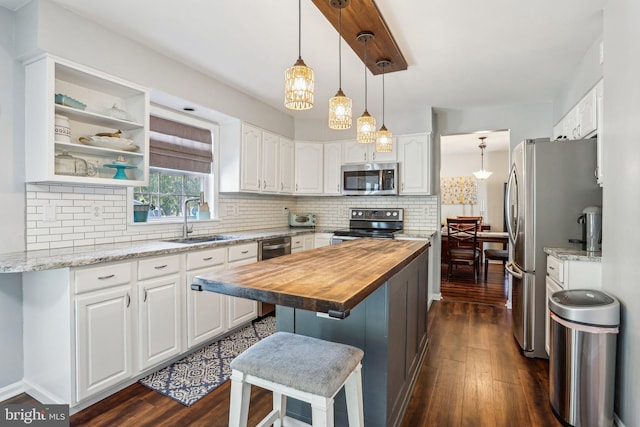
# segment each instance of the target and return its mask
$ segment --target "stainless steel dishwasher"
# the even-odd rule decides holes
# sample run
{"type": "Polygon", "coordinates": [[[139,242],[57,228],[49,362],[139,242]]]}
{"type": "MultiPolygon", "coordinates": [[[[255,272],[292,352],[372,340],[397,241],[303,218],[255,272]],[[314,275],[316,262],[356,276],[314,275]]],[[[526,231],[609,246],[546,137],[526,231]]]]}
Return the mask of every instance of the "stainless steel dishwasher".
{"type": "MultiPolygon", "coordinates": [[[[258,247],[259,251],[258,253],[259,261],[262,261],[277,257],[286,255],[291,253],[291,239],[288,235],[284,237],[280,237],[262,240],[259,243],[258,247]]],[[[261,317],[266,315],[275,311],[275,305],[261,302],[258,305],[258,315],[261,317]]]]}

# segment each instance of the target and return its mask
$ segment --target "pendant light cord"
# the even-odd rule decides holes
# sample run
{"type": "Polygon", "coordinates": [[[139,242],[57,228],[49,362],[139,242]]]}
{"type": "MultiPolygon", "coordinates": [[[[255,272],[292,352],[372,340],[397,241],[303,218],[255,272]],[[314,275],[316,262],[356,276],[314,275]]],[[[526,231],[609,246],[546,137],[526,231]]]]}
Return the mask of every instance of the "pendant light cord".
{"type": "Polygon", "coordinates": [[[368,92],[367,87],[367,37],[365,37],[364,40],[364,71],[365,91],[365,111],[367,111],[367,105],[368,101],[367,96],[368,92]]]}
{"type": "Polygon", "coordinates": [[[341,14],[342,8],[339,8],[339,90],[341,90],[341,38],[342,40],[341,33],[341,14]]]}
{"type": "Polygon", "coordinates": [[[301,0],[299,0],[299,59],[301,59],[301,0]]]}
{"type": "Polygon", "coordinates": [[[385,68],[386,64],[383,63],[382,68],[383,91],[383,102],[382,111],[383,115],[382,126],[386,125],[385,124],[385,68]]]}

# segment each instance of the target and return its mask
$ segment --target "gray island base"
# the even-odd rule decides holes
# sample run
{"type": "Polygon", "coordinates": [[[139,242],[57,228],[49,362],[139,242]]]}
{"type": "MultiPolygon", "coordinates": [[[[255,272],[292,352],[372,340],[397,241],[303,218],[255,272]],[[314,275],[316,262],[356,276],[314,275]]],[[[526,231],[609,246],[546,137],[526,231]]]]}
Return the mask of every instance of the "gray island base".
{"type": "MultiPolygon", "coordinates": [[[[212,291],[276,304],[276,329],[355,346],[364,351],[362,374],[365,426],[400,426],[427,349],[428,257],[428,243],[377,239],[360,239],[340,244],[276,258],[227,271],[216,272],[195,277],[192,290],[212,291]],[[328,315],[334,311],[346,314],[343,318],[328,315]]],[[[308,404],[288,398],[287,413],[291,417],[310,422],[311,410],[308,404]]],[[[344,390],[336,396],[334,412],[337,426],[348,426],[344,390]]]]}

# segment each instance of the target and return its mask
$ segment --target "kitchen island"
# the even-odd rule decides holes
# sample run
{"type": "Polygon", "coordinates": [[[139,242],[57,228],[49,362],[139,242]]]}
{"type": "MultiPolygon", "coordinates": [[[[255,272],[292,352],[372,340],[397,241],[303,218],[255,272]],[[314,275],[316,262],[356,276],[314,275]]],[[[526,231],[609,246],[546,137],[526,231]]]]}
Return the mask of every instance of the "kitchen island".
{"type": "MultiPolygon", "coordinates": [[[[425,241],[403,241],[380,239],[358,239],[352,241],[278,258],[229,270],[199,276],[194,279],[191,289],[215,292],[277,304],[277,329],[356,346],[364,350],[363,379],[365,426],[395,426],[401,423],[427,347],[428,251],[429,243],[425,241]]],[[[300,402],[294,401],[288,404],[288,414],[310,422],[310,407],[300,402]]],[[[337,395],[335,406],[336,425],[346,425],[346,410],[343,393],[337,395]]]]}

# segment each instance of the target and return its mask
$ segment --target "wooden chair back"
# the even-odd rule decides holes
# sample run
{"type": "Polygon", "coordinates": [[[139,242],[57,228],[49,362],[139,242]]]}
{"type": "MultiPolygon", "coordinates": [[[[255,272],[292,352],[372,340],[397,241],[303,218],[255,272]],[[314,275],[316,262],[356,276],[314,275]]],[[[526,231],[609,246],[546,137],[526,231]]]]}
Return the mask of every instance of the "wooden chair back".
{"type": "Polygon", "coordinates": [[[450,257],[452,249],[473,249],[478,247],[477,234],[479,228],[478,219],[459,219],[447,218],[447,229],[450,257]]]}

